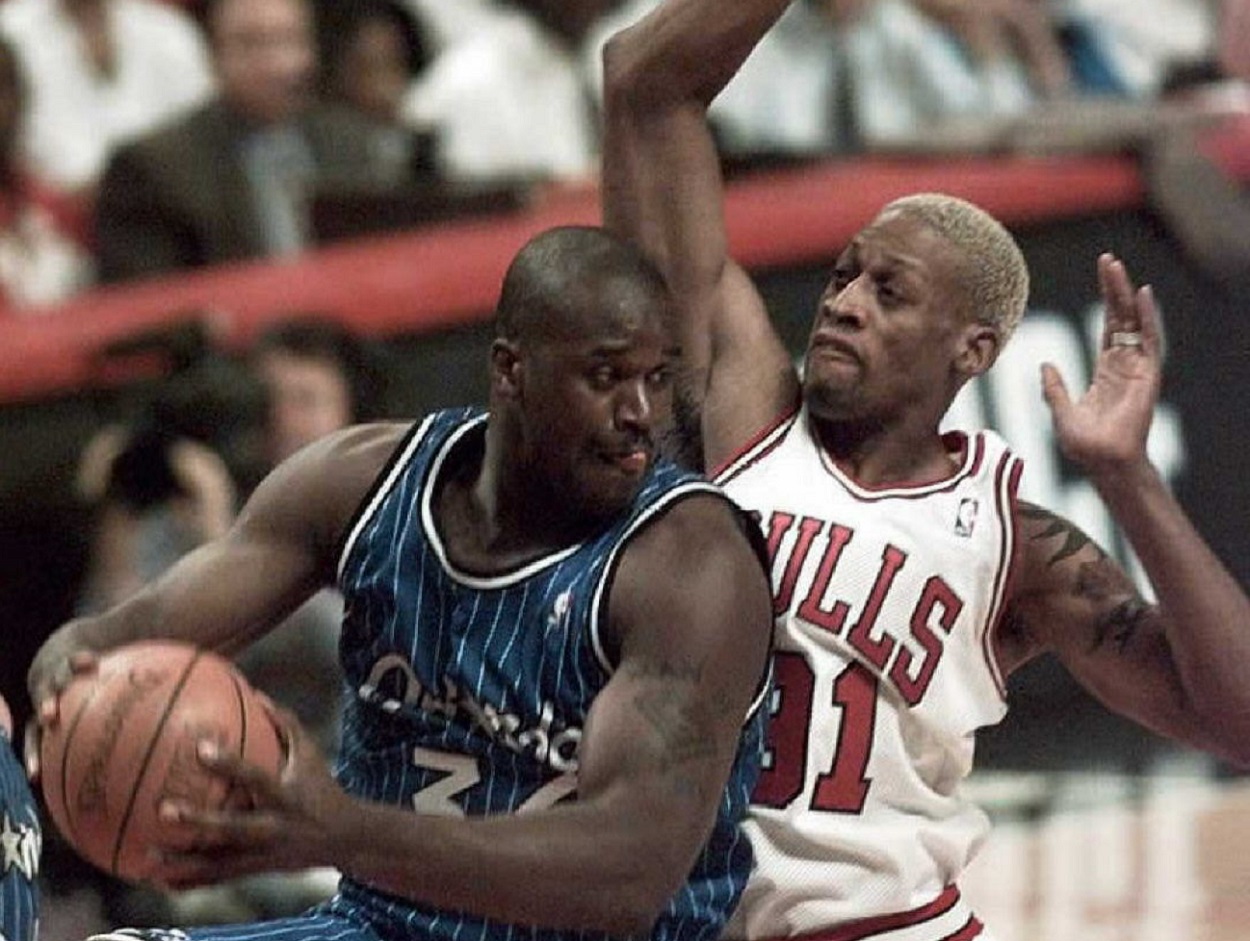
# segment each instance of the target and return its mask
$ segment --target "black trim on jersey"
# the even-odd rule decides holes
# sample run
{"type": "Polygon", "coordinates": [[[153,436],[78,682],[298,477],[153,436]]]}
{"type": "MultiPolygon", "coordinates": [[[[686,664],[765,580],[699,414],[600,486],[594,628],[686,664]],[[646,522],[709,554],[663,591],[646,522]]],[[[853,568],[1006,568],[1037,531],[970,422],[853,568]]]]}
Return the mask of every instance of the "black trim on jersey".
{"type": "Polygon", "coordinates": [[[423,434],[435,417],[435,412],[419,420],[413,421],[409,429],[404,432],[392,453],[385,462],[359,502],[336,541],[334,556],[335,560],[335,580],[337,584],[346,562],[345,554],[349,548],[348,543],[364,521],[365,514],[372,505],[396,467],[410,452],[409,447],[417,437],[423,434]]]}
{"type": "MultiPolygon", "coordinates": [[[[756,521],[716,485],[701,479],[688,482],[696,486],[683,490],[681,485],[673,493],[673,498],[665,502],[630,530],[616,547],[599,580],[598,587],[598,608],[589,612],[588,628],[596,632],[598,642],[592,637],[592,649],[600,651],[602,656],[596,658],[607,679],[619,666],[614,657],[610,658],[603,642],[603,630],[610,622],[608,615],[612,590],[617,570],[630,543],[637,535],[662,518],[675,506],[694,496],[709,496],[723,501],[731,511],[731,516],[743,532],[759,563],[771,596],[770,568],[766,543],[756,521]]],[[[763,705],[772,683],[773,671],[773,616],[770,608],[763,620],[769,625],[768,650],[764,666],[743,723],[747,724],[763,705]]]]}

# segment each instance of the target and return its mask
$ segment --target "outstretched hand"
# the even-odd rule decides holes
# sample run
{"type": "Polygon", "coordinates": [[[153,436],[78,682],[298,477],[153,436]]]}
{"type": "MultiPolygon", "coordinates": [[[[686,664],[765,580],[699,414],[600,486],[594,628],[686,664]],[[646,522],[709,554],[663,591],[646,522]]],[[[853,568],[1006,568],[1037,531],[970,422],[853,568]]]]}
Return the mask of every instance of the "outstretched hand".
{"type": "Polygon", "coordinates": [[[1098,258],[1098,274],[1105,310],[1101,339],[1091,383],[1080,399],[1072,399],[1057,369],[1050,362],[1042,365],[1042,390],[1051,411],[1057,440],[1064,455],[1091,473],[1121,469],[1146,460],[1146,442],[1161,383],[1162,345],[1158,312],[1151,289],[1147,286],[1135,289],[1123,263],[1108,252],[1098,258]]]}
{"type": "Polygon", "coordinates": [[[336,865],[333,856],[338,821],[350,826],[350,798],[338,785],[316,743],[289,711],[274,707],[270,710],[286,749],[287,760],[279,777],[202,742],[199,754],[201,763],[251,798],[241,806],[230,806],[217,810],[197,809],[182,803],[168,802],[160,810],[166,827],[161,847],[156,848],[158,880],[166,888],[177,889],[201,886],[256,873],[296,870],[336,865]]]}

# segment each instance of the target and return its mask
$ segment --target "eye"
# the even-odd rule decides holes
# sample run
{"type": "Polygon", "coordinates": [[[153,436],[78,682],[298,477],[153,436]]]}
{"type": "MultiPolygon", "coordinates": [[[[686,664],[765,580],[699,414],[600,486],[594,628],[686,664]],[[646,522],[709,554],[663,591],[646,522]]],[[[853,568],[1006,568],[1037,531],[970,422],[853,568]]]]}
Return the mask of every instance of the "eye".
{"type": "Polygon", "coordinates": [[[902,293],[890,279],[881,279],[876,282],[877,295],[884,304],[891,306],[896,305],[903,302],[904,298],[902,293]]]}
{"type": "Polygon", "coordinates": [[[670,366],[666,365],[657,368],[647,373],[646,380],[648,386],[653,389],[662,390],[670,386],[672,382],[673,373],[670,366]]]}
{"type": "Polygon", "coordinates": [[[830,283],[830,287],[834,293],[840,292],[846,288],[854,279],[856,273],[853,267],[848,264],[839,264],[834,271],[830,283]]]}
{"type": "Polygon", "coordinates": [[[601,390],[605,390],[611,388],[615,383],[617,377],[615,368],[608,364],[600,364],[591,368],[588,374],[588,379],[591,386],[596,389],[601,390]]]}

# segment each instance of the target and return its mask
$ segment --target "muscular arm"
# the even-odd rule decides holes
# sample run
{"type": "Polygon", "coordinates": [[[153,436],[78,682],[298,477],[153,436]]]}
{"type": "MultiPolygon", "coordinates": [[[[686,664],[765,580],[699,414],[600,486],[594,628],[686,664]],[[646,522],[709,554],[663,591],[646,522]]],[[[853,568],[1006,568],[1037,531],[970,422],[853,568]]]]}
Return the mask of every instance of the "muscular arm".
{"type": "Polygon", "coordinates": [[[163,637],[181,639],[231,654],[277,623],[306,597],[334,578],[334,549],[340,532],[402,433],[401,426],[363,426],[325,439],[283,464],[262,483],[226,534],[187,554],[165,574],[122,603],[97,616],[77,619],[63,626],[43,645],[32,665],[28,681],[33,703],[41,704],[67,676],[67,658],[76,650],[102,651],[140,638],[163,637]]]}
{"type": "MultiPolygon", "coordinates": [[[[275,818],[254,822],[262,829],[259,840],[246,819],[239,822],[243,852],[236,866],[241,871],[328,865],[372,886],[445,910],[462,911],[503,922],[624,935],[645,934],[688,874],[711,830],[748,710],[767,665],[772,608],[765,574],[722,500],[696,495],[677,505],[632,540],[621,561],[609,600],[610,636],[619,653],[617,669],[594,701],[580,742],[577,798],[547,809],[487,817],[451,818],[351,799],[324,776],[286,787],[307,788],[275,818]]],[[[193,867],[185,872],[191,882],[233,873],[193,867]]]]}
{"type": "Polygon", "coordinates": [[[1020,577],[999,638],[1004,668],[1011,669],[1038,652],[1054,652],[1079,682],[1110,708],[1163,735],[1219,755],[1239,765],[1250,763],[1250,699],[1243,679],[1250,660],[1250,607],[1243,592],[1199,537],[1156,473],[1147,465],[1139,476],[1103,483],[1100,489],[1134,546],[1159,596],[1157,606],[1142,598],[1123,569],[1073,524],[1043,509],[1022,503],[1020,510],[1020,577]]]}
{"type": "Polygon", "coordinates": [[[1146,605],[1117,566],[1067,522],[1026,506],[1022,512],[1022,574],[1008,612],[1023,654],[1031,648],[1054,650],[1077,677],[1108,705],[1156,731],[1219,754],[1239,765],[1250,765],[1250,689],[1244,680],[1250,664],[1250,599],[1202,539],[1148,458],[1146,441],[1161,381],[1162,346],[1158,312],[1150,288],[1134,288],[1121,261],[1104,254],[1097,263],[1105,310],[1100,348],[1089,387],[1075,400],[1054,365],[1043,365],[1043,394],[1052,411],[1058,445],[1084,471],[1135,550],[1158,597],[1157,608],[1146,605]],[[1118,341],[1127,335],[1138,341],[1127,346],[1118,341]]]}
{"type": "Polygon", "coordinates": [[[763,301],[746,275],[730,258],[723,216],[723,180],[705,111],[713,98],[725,86],[757,42],[788,6],[790,0],[748,0],[727,4],[714,0],[667,0],[649,16],[612,39],[605,49],[605,131],[603,176],[605,225],[641,245],[661,268],[676,298],[686,374],[684,392],[701,412],[705,460],[712,467],[734,454],[742,444],[796,401],[797,383],[789,356],[770,325],[763,301]]]}

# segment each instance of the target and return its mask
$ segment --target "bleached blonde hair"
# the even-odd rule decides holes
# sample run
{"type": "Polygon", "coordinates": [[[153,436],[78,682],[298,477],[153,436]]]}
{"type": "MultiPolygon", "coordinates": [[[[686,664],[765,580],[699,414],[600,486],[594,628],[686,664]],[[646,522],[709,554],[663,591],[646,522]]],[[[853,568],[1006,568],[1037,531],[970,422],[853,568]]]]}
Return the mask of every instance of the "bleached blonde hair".
{"type": "Polygon", "coordinates": [[[961,279],[969,304],[969,313],[976,321],[995,327],[1003,343],[1010,337],[1024,313],[1029,295],[1029,275],[1027,265],[1018,244],[1004,226],[981,208],[963,199],[940,193],[918,193],[893,200],[883,208],[881,214],[898,213],[917,219],[950,243],[963,258],[961,279]]]}

